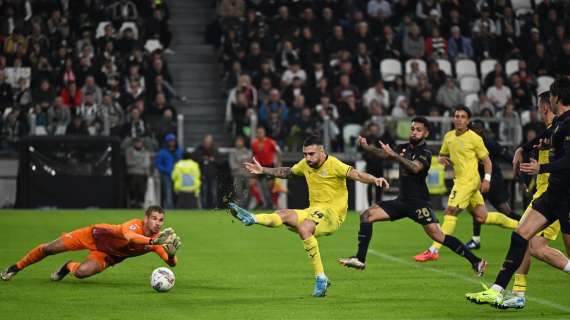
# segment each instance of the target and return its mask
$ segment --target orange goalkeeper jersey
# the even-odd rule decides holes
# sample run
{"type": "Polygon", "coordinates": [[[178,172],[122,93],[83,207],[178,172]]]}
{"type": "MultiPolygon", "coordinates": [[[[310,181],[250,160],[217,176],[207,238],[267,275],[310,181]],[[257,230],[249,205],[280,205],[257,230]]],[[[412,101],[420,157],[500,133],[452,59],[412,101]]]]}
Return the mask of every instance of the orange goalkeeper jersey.
{"type": "Polygon", "coordinates": [[[97,251],[100,251],[117,258],[123,258],[133,257],[145,254],[149,252],[155,252],[166,262],[170,265],[176,265],[175,258],[171,260],[164,248],[160,245],[149,245],[151,239],[157,237],[158,233],[154,234],[150,237],[144,236],[143,224],[143,220],[139,219],[133,219],[118,225],[108,224],[97,224],[92,226],[92,233],[93,241],[97,251]]]}

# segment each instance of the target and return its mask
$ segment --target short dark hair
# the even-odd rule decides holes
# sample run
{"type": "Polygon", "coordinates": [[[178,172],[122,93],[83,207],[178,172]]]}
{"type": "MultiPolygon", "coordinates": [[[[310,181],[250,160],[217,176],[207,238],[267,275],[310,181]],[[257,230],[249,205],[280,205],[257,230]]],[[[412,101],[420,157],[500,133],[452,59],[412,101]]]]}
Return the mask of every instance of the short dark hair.
{"type": "Polygon", "coordinates": [[[566,106],[570,106],[570,80],[567,76],[563,76],[554,81],[550,87],[550,94],[558,98],[561,103],[566,106]]]}
{"type": "Polygon", "coordinates": [[[463,111],[467,113],[469,119],[470,117],[471,119],[472,114],[470,109],[467,107],[463,105],[459,105],[454,108],[454,114],[458,111],[463,111]]]}
{"type": "Polygon", "coordinates": [[[150,216],[153,212],[157,212],[161,214],[165,214],[165,212],[163,208],[161,206],[157,205],[152,205],[148,207],[145,212],[145,216],[150,216]]]}
{"type": "Polygon", "coordinates": [[[431,128],[430,122],[424,117],[414,117],[412,120],[412,122],[422,123],[427,130],[428,131],[430,131],[430,126],[431,128]]]}
{"type": "Polygon", "coordinates": [[[312,134],[314,135],[310,135],[306,138],[305,139],[303,143],[303,147],[305,147],[313,145],[323,145],[322,138],[319,136],[321,135],[312,134]]]}
{"type": "Polygon", "coordinates": [[[549,105],[550,108],[550,91],[547,90],[538,95],[538,101],[539,105],[543,103],[545,103],[549,105]]]}
{"type": "Polygon", "coordinates": [[[191,159],[192,155],[189,151],[184,151],[182,155],[182,159],[184,160],[188,160],[191,159]]]}

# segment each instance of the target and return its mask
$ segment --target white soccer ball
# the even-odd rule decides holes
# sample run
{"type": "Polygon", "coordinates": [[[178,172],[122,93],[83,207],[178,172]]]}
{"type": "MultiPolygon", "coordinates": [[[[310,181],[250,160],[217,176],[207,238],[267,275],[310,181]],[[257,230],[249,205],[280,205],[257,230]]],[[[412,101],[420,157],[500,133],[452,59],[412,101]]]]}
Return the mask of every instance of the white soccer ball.
{"type": "Polygon", "coordinates": [[[173,272],[169,269],[165,267],[159,267],[152,272],[150,282],[153,289],[158,292],[166,292],[170,290],[174,286],[175,282],[175,276],[173,272]]]}

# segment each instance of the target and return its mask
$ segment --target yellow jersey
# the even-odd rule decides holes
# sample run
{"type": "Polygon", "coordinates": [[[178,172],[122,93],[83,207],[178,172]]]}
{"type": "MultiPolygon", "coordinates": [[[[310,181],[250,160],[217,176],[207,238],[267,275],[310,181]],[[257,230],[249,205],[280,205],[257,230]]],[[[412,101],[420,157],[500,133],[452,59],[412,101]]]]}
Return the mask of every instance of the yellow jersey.
{"type": "Polygon", "coordinates": [[[485,146],[481,137],[471,130],[468,129],[466,132],[459,136],[456,135],[455,130],[449,131],[444,137],[441,149],[439,154],[449,156],[455,172],[454,184],[471,184],[475,183],[480,184],[480,178],[478,170],[478,161],[487,157],[489,153],[485,146]]]}
{"type": "Polygon", "coordinates": [[[348,172],[353,168],[332,156],[328,155],[324,163],[318,168],[311,168],[304,159],[295,164],[292,168],[292,174],[299,176],[304,176],[308,187],[310,208],[328,208],[338,215],[341,223],[345,220],[348,207],[348,192],[346,184],[346,179],[348,172]]]}

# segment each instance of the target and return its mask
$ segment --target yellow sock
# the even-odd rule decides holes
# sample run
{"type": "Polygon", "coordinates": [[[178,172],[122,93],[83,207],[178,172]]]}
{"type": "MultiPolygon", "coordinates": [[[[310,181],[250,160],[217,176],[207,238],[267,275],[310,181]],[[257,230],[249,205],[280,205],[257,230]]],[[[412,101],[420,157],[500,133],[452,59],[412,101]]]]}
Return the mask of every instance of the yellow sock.
{"type": "Polygon", "coordinates": [[[514,284],[513,287],[513,291],[520,292],[524,293],[526,291],[527,281],[527,275],[523,274],[515,274],[514,284]]]}
{"type": "Polygon", "coordinates": [[[255,215],[255,217],[256,223],[262,225],[270,227],[277,227],[282,226],[283,222],[281,218],[278,214],[274,213],[270,214],[259,214],[255,215]]]}
{"type": "Polygon", "coordinates": [[[499,212],[488,212],[487,217],[484,224],[488,224],[499,225],[505,228],[514,229],[516,229],[518,225],[518,221],[514,220],[499,212]]]}
{"type": "MultiPolygon", "coordinates": [[[[444,218],[443,225],[442,223],[441,228],[444,234],[449,235],[453,234],[456,227],[457,220],[456,216],[449,215],[445,215],[444,218]]],[[[441,248],[442,244],[435,241],[434,241],[431,247],[433,249],[438,250],[441,248]]]]}
{"type": "Polygon", "coordinates": [[[308,255],[314,271],[315,276],[322,274],[324,274],[324,270],[320,254],[317,240],[315,236],[311,236],[303,241],[304,248],[308,255]]]}

